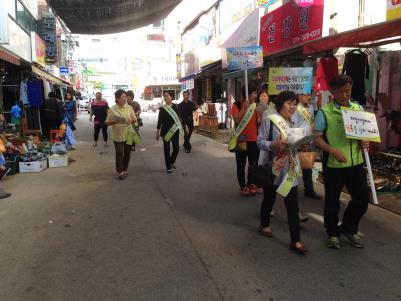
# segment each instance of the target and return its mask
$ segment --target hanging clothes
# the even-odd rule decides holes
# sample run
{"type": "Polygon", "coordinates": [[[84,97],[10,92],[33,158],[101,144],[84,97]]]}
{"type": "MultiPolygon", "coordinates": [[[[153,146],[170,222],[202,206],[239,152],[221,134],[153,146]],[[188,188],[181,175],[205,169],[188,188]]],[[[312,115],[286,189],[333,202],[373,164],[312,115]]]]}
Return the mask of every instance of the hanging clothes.
{"type": "Polygon", "coordinates": [[[42,79],[43,83],[44,93],[44,98],[47,98],[49,93],[50,91],[51,93],[51,90],[49,82],[44,78],[42,79]]]}
{"type": "Polygon", "coordinates": [[[330,90],[329,89],[329,84],[330,80],[338,75],[338,61],[336,57],[332,55],[328,56],[326,56],[320,59],[317,70],[315,88],[315,92],[324,91],[330,90]]]}
{"type": "Polygon", "coordinates": [[[28,96],[29,106],[33,108],[38,108],[42,105],[41,104],[44,99],[43,90],[43,84],[42,80],[31,80],[33,81],[28,81],[27,88],[27,92],[28,96]]]}
{"type": "Polygon", "coordinates": [[[22,80],[20,84],[20,101],[25,105],[29,104],[28,100],[28,96],[27,87],[28,81],[26,80],[22,80]]]}
{"type": "Polygon", "coordinates": [[[366,91],[365,84],[365,77],[369,80],[369,68],[368,57],[365,53],[358,49],[355,49],[350,51],[345,55],[345,59],[343,68],[342,73],[347,75],[351,77],[353,81],[352,95],[351,96],[354,101],[358,102],[362,106],[366,105],[366,101],[365,92],[366,91]]]}

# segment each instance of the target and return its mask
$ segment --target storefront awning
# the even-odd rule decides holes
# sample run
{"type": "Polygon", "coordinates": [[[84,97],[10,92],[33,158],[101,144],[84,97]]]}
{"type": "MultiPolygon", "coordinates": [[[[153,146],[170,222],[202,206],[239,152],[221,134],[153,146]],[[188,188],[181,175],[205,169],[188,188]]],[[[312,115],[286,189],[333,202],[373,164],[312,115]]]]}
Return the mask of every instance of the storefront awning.
{"type": "Polygon", "coordinates": [[[32,72],[36,74],[49,80],[55,84],[60,85],[61,85],[65,84],[63,80],[38,68],[32,65],[32,72]]]}
{"type": "Polygon", "coordinates": [[[343,47],[374,47],[380,45],[384,40],[398,37],[398,39],[393,39],[384,43],[398,42],[401,38],[401,19],[390,22],[385,22],[364,27],[329,36],[306,43],[303,46],[303,53],[307,55],[332,49],[343,47]]]}
{"type": "Polygon", "coordinates": [[[0,59],[15,65],[20,66],[21,63],[20,59],[16,56],[11,54],[6,51],[0,49],[0,59]]]}

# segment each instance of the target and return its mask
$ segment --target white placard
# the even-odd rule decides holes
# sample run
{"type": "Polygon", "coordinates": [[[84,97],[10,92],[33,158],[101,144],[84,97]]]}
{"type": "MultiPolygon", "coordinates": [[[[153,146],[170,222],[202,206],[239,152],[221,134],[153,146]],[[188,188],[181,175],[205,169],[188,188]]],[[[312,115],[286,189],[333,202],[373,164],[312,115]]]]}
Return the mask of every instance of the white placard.
{"type": "Polygon", "coordinates": [[[369,112],[359,111],[355,111],[349,108],[342,107],[342,113],[344,125],[345,130],[347,138],[354,139],[370,141],[375,142],[381,142],[380,135],[376,118],[375,114],[369,112]]]}

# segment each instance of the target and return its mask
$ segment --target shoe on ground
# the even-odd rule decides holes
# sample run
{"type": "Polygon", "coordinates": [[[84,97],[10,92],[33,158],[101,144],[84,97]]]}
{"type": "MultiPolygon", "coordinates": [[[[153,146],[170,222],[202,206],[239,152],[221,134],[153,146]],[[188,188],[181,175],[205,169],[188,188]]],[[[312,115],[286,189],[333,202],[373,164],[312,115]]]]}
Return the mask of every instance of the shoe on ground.
{"type": "Polygon", "coordinates": [[[176,165],[175,164],[171,164],[171,165],[173,169],[177,169],[176,165]]]}
{"type": "Polygon", "coordinates": [[[275,216],[275,212],[272,210],[270,214],[270,217],[274,217],[275,216]]]}
{"type": "Polygon", "coordinates": [[[172,169],[167,169],[167,173],[171,174],[172,173],[172,169]]]}
{"type": "Polygon", "coordinates": [[[300,223],[304,223],[308,221],[309,219],[310,218],[306,215],[300,212],[299,211],[298,218],[299,216],[299,221],[300,223]]]}
{"type": "Polygon", "coordinates": [[[327,247],[331,249],[340,249],[341,247],[340,241],[338,237],[334,236],[331,237],[330,236],[327,243],[327,247]]]}
{"type": "Polygon", "coordinates": [[[185,149],[186,154],[187,153],[188,153],[192,152],[188,149],[185,149]]]}
{"type": "Polygon", "coordinates": [[[289,247],[290,247],[291,250],[300,255],[304,255],[309,251],[307,247],[300,243],[299,244],[297,247],[297,243],[290,243],[289,247]]]}
{"type": "Polygon", "coordinates": [[[349,241],[353,247],[359,248],[363,248],[365,246],[363,245],[361,237],[357,234],[352,234],[347,232],[343,230],[342,233],[349,241]]]}
{"type": "Polygon", "coordinates": [[[92,146],[93,147],[97,147],[97,143],[93,143],[92,146]]]}
{"type": "Polygon", "coordinates": [[[0,189],[0,199],[4,199],[10,197],[11,195],[12,194],[5,191],[2,189],[0,189]]]}
{"type": "Polygon", "coordinates": [[[241,195],[245,197],[249,197],[250,193],[249,188],[247,187],[241,187],[241,195]]]}
{"type": "Polygon", "coordinates": [[[305,194],[303,194],[307,197],[317,200],[321,200],[321,196],[317,194],[317,193],[313,191],[314,192],[305,192],[305,194]]]}
{"type": "Polygon", "coordinates": [[[257,188],[255,184],[251,184],[248,186],[250,194],[253,196],[255,196],[257,193],[257,188]]]}
{"type": "Polygon", "coordinates": [[[261,233],[263,236],[268,237],[273,237],[273,235],[272,231],[270,227],[266,227],[264,228],[261,224],[259,227],[260,234],[261,233]],[[268,228],[267,231],[265,228],[268,228]]]}
{"type": "Polygon", "coordinates": [[[135,146],[133,146],[132,149],[133,152],[137,151],[136,150],[135,146]]]}

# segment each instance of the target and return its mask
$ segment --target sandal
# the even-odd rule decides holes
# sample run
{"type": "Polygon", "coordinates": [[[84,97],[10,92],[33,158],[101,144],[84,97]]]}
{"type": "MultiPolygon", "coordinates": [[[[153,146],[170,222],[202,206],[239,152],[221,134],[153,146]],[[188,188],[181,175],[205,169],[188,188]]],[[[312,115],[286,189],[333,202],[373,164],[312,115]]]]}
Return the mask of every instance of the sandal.
{"type": "Polygon", "coordinates": [[[121,180],[124,180],[125,178],[125,177],[124,173],[120,173],[118,177],[120,181],[121,180]]]}
{"type": "Polygon", "coordinates": [[[250,195],[249,188],[247,187],[242,187],[241,190],[241,195],[245,197],[248,197],[250,195]]]}
{"type": "Polygon", "coordinates": [[[255,184],[251,184],[247,187],[249,187],[249,191],[252,196],[255,196],[257,193],[257,188],[255,184]]]}
{"type": "Polygon", "coordinates": [[[299,242],[295,243],[290,243],[290,246],[289,244],[290,249],[297,253],[297,254],[304,255],[308,252],[308,248],[303,245],[299,242]],[[297,243],[299,243],[299,244],[297,247],[297,243]]]}
{"type": "Polygon", "coordinates": [[[264,230],[264,228],[263,226],[259,226],[259,230],[262,235],[266,237],[273,237],[273,235],[272,231],[270,227],[265,227],[265,228],[269,228],[269,230],[264,230]]]}
{"type": "Polygon", "coordinates": [[[123,172],[123,176],[126,177],[128,177],[128,172],[123,172]]]}

